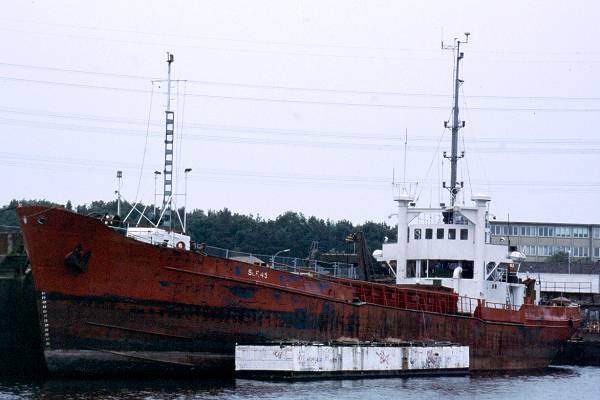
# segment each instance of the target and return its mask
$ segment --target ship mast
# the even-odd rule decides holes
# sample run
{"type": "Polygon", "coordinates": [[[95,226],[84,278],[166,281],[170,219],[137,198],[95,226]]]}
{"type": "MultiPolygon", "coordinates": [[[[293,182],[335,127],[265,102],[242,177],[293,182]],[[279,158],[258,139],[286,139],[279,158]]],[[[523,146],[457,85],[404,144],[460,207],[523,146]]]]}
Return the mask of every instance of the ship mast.
{"type": "MultiPolygon", "coordinates": [[[[445,181],[442,186],[450,191],[450,197],[451,207],[454,207],[458,193],[463,187],[463,182],[457,183],[457,163],[459,159],[464,157],[464,151],[458,156],[458,139],[459,129],[465,127],[465,121],[459,121],[459,90],[460,86],[463,82],[459,77],[459,72],[460,62],[465,55],[460,50],[460,45],[468,43],[470,33],[466,32],[464,41],[454,38],[454,45],[445,47],[442,41],[442,49],[452,50],[455,51],[454,88],[453,101],[454,99],[453,110],[452,123],[450,127],[452,132],[451,151],[451,155],[447,156],[445,151],[443,154],[444,158],[450,159],[451,167],[450,185],[447,187],[445,181]]],[[[444,121],[444,126],[448,129],[448,121],[444,121]]]]}
{"type": "Polygon", "coordinates": [[[167,53],[168,74],[167,81],[167,101],[165,115],[166,113],[165,140],[164,168],[163,175],[164,180],[163,193],[163,209],[164,211],[162,223],[164,229],[171,230],[172,228],[172,211],[173,181],[172,177],[173,169],[173,156],[174,148],[173,144],[174,140],[174,113],[171,109],[171,65],[174,60],[173,54],[167,53]]]}

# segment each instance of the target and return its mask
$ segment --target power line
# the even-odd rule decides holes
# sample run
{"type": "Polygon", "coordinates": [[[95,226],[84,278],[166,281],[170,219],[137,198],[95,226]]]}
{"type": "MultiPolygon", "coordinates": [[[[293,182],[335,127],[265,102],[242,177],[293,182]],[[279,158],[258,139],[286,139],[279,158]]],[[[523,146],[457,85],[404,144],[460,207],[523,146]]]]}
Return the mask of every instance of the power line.
{"type": "MultiPolygon", "coordinates": [[[[277,103],[329,106],[356,107],[376,108],[385,109],[413,109],[446,110],[447,106],[432,106],[382,103],[366,103],[296,99],[284,98],[273,98],[246,96],[218,95],[195,93],[188,93],[186,96],[212,99],[277,103]]],[[[67,82],[0,76],[2,80],[24,82],[39,84],[58,85],[89,89],[98,89],[116,91],[122,91],[134,93],[149,93],[148,90],[98,85],[67,82]]],[[[507,107],[471,107],[470,110],[483,111],[516,112],[599,112],[600,108],[562,108],[552,107],[539,108],[529,107],[525,108],[507,107]]]]}
{"type": "MultiPolygon", "coordinates": [[[[223,52],[230,52],[262,54],[270,54],[291,56],[314,57],[325,57],[347,59],[377,60],[394,61],[418,60],[431,62],[438,61],[446,61],[442,58],[430,57],[407,57],[372,55],[337,54],[325,53],[315,53],[284,51],[266,50],[242,48],[235,48],[213,47],[203,45],[183,44],[178,42],[177,47],[192,48],[223,52]]],[[[69,38],[88,41],[93,40],[103,41],[128,44],[161,47],[171,47],[172,43],[151,42],[136,40],[117,39],[102,37],[94,37],[70,34],[43,32],[38,32],[0,27],[0,31],[5,31],[44,36],[51,37],[56,37],[69,38]]],[[[576,60],[572,59],[562,60],[512,60],[505,57],[495,59],[479,59],[475,61],[484,62],[497,63],[501,62],[506,63],[532,63],[555,64],[593,64],[600,63],[600,60],[576,60]]]]}
{"type": "MultiPolygon", "coordinates": [[[[262,171],[256,171],[209,168],[194,168],[195,173],[191,180],[199,180],[198,175],[217,175],[274,179],[286,179],[333,182],[338,181],[360,183],[373,183],[390,186],[389,177],[375,176],[345,175],[327,174],[314,174],[278,173],[262,171]]],[[[109,162],[79,158],[52,157],[34,156],[27,154],[0,152],[0,158],[7,161],[28,162],[55,165],[80,166],[91,166],[112,171],[114,167],[121,166],[125,169],[135,170],[139,167],[137,163],[129,162],[109,162]]],[[[557,187],[579,187],[600,188],[600,181],[594,182],[555,181],[525,180],[518,181],[514,180],[501,180],[493,182],[493,186],[508,187],[518,186],[523,187],[535,186],[552,188],[557,187]]],[[[144,171],[152,171],[156,169],[153,165],[144,167],[144,171]]],[[[473,180],[473,184],[486,184],[480,180],[473,180]]],[[[425,182],[434,181],[432,178],[418,182],[425,182]]]]}
{"type": "MultiPolygon", "coordinates": [[[[348,49],[381,51],[402,52],[433,53],[438,53],[440,49],[434,48],[408,48],[389,46],[374,46],[338,43],[307,43],[288,41],[264,40],[258,39],[240,38],[222,37],[206,35],[201,36],[197,35],[187,35],[175,34],[171,32],[162,32],[158,33],[145,31],[115,28],[100,27],[57,23],[51,23],[44,21],[32,21],[4,18],[0,18],[3,21],[37,26],[42,25],[68,28],[69,29],[96,31],[141,35],[155,37],[171,37],[181,39],[207,40],[253,44],[283,46],[348,49]]],[[[473,50],[472,53],[483,54],[504,55],[508,54],[517,55],[544,55],[599,56],[600,51],[579,50],[567,51],[550,51],[528,50],[522,51],[504,50],[473,50]]],[[[24,31],[27,33],[37,33],[30,31],[24,31]]],[[[548,60],[540,60],[541,63],[548,60]]]]}
{"type": "Polygon", "coordinates": [[[81,88],[92,89],[97,89],[128,92],[137,93],[149,94],[151,92],[148,90],[136,89],[130,88],[116,87],[110,86],[89,84],[47,80],[35,79],[21,78],[6,76],[0,76],[0,79],[8,81],[25,82],[30,83],[50,85],[61,86],[65,86],[81,88]]]}
{"type": "MultiPolygon", "coordinates": [[[[352,89],[339,89],[308,87],[264,84],[203,80],[187,80],[187,82],[202,85],[228,86],[261,89],[318,92],[340,94],[375,95],[388,96],[395,96],[437,98],[449,99],[452,96],[445,94],[391,91],[360,90],[352,89]]],[[[147,76],[85,70],[22,64],[0,62],[0,65],[19,68],[23,68],[61,72],[95,75],[144,80],[157,80],[158,78],[147,76]]],[[[472,95],[468,98],[475,99],[500,99],[523,100],[553,100],[576,101],[600,101],[600,97],[547,96],[541,96],[527,95],[521,96],[511,95],[472,95]]]]}
{"type": "MultiPolygon", "coordinates": [[[[392,152],[403,149],[403,144],[360,142],[325,141],[309,141],[282,139],[235,136],[228,136],[204,134],[189,134],[185,135],[191,140],[196,140],[204,142],[225,143],[252,145],[261,145],[318,148],[349,149],[365,151],[381,151],[392,152]]],[[[88,132],[96,132],[110,134],[141,136],[143,131],[126,130],[115,128],[101,128],[63,124],[50,123],[41,121],[20,121],[0,118],[0,124],[37,127],[43,129],[59,130],[63,134],[65,130],[74,131],[79,133],[88,132]]],[[[568,148],[563,146],[559,148],[517,148],[511,149],[510,154],[531,154],[535,155],[552,154],[565,156],[574,154],[581,155],[596,155],[600,153],[600,147],[574,147],[568,148]]],[[[477,147],[477,153],[506,153],[506,147],[477,147]]],[[[431,152],[431,146],[423,145],[410,145],[407,149],[418,152],[431,152]]],[[[155,133],[150,136],[158,137],[159,133],[155,133]]]]}
{"type": "Polygon", "coordinates": [[[74,29],[134,34],[161,37],[170,37],[184,39],[208,40],[245,43],[269,45],[306,47],[329,48],[357,49],[362,50],[392,51],[415,52],[438,52],[438,49],[423,49],[409,48],[387,47],[375,47],[363,45],[351,45],[339,43],[332,43],[328,44],[320,43],[304,43],[288,41],[261,40],[257,39],[239,38],[231,38],[212,36],[182,35],[169,32],[163,32],[159,33],[113,28],[99,27],[41,22],[8,19],[0,18],[2,20],[9,22],[14,22],[37,25],[43,25],[64,27],[74,29]]]}
{"type": "MultiPolygon", "coordinates": [[[[326,53],[315,53],[286,51],[266,50],[242,48],[236,48],[214,47],[204,45],[200,45],[177,43],[176,47],[191,48],[222,52],[233,52],[255,54],[267,54],[308,57],[323,57],[347,59],[378,60],[396,61],[403,60],[419,60],[432,62],[433,61],[443,61],[443,58],[428,57],[405,57],[391,56],[369,55],[336,54],[326,53]]],[[[118,39],[68,34],[44,32],[40,32],[0,27],[0,31],[5,31],[51,37],[69,38],[88,41],[93,40],[136,45],[151,46],[164,48],[173,46],[173,43],[140,41],[141,40],[118,39]]]]}
{"type": "MultiPolygon", "coordinates": [[[[228,131],[242,133],[248,135],[275,135],[287,137],[291,135],[306,136],[313,139],[321,139],[327,137],[335,139],[350,139],[354,142],[312,140],[308,142],[299,140],[277,139],[267,137],[245,136],[229,136],[189,133],[185,135],[192,140],[256,144],[297,145],[305,145],[311,147],[333,147],[337,146],[355,148],[375,149],[388,147],[390,151],[399,149],[402,144],[389,143],[389,141],[399,142],[402,137],[390,136],[358,136],[349,134],[341,135],[322,133],[318,131],[268,130],[262,131],[258,128],[250,128],[197,124],[192,123],[184,125],[192,132],[228,131]],[[373,144],[372,140],[378,141],[373,144]]],[[[484,140],[472,140],[472,144],[501,144],[519,142],[526,144],[534,144],[538,147],[511,149],[511,152],[542,154],[547,153],[590,153],[594,154],[598,153],[598,148],[582,148],[578,146],[599,145],[600,141],[580,138],[549,140],[543,139],[495,138],[488,138],[484,140]],[[539,145],[574,145],[576,147],[544,148],[539,145]]],[[[48,121],[5,118],[0,118],[0,124],[16,126],[25,126],[51,130],[70,131],[133,136],[140,136],[144,134],[143,129],[127,129],[112,127],[71,124],[48,121]]],[[[500,148],[476,146],[481,152],[506,152],[505,146],[500,148]]],[[[431,151],[431,147],[423,145],[410,145],[410,151],[431,151]]],[[[424,142],[432,142],[438,139],[431,137],[415,137],[410,140],[424,142]]],[[[160,132],[154,132],[150,136],[159,138],[160,132]]],[[[151,124],[158,127],[159,123],[151,124]]]]}
{"type": "Polygon", "coordinates": [[[18,68],[52,71],[57,72],[66,72],[71,73],[92,75],[114,77],[132,79],[141,79],[149,81],[159,79],[155,77],[137,75],[116,73],[112,72],[106,72],[94,71],[75,69],[65,68],[46,66],[42,66],[26,64],[10,63],[4,62],[0,62],[0,65],[9,67],[18,68]]]}

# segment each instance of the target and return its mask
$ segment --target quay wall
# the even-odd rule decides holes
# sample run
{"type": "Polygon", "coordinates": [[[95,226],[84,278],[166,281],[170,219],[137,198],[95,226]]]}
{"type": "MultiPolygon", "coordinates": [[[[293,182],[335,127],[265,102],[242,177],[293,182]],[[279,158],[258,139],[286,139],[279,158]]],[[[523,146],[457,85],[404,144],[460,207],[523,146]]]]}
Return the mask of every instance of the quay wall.
{"type": "Polygon", "coordinates": [[[8,256],[0,260],[0,355],[0,376],[15,375],[37,376],[46,372],[41,343],[35,295],[31,275],[25,275],[23,269],[24,257],[15,259],[8,256]],[[16,269],[11,268],[16,265],[16,269]]]}

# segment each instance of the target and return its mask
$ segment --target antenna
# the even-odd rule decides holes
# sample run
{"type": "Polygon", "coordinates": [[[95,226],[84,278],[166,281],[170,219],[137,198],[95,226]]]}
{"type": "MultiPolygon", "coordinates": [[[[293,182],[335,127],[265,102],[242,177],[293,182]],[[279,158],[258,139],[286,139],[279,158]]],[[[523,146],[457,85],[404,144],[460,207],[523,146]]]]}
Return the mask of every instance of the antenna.
{"type": "Polygon", "coordinates": [[[407,128],[405,128],[405,134],[404,153],[404,162],[403,181],[404,188],[406,191],[406,178],[407,158],[407,140],[408,136],[407,132],[407,128]]]}
{"type": "Polygon", "coordinates": [[[507,237],[508,243],[509,253],[510,251],[511,246],[510,242],[510,238],[512,231],[511,233],[510,218],[510,213],[507,213],[507,219],[508,233],[507,237]]]}
{"type": "Polygon", "coordinates": [[[168,52],[167,53],[168,74],[167,81],[167,102],[165,114],[166,119],[165,134],[165,152],[163,178],[164,185],[163,188],[163,227],[168,230],[172,230],[172,208],[173,186],[173,181],[172,176],[173,172],[174,130],[175,126],[174,119],[174,112],[170,110],[171,102],[171,65],[174,61],[174,55],[168,52]]]}
{"type": "Polygon", "coordinates": [[[450,193],[451,206],[455,205],[457,195],[463,186],[457,183],[457,163],[458,159],[463,158],[465,153],[458,154],[458,135],[459,129],[465,127],[465,121],[459,121],[459,91],[460,85],[464,82],[459,77],[459,73],[460,61],[464,58],[464,54],[460,50],[460,45],[468,43],[470,33],[466,31],[464,40],[454,39],[454,44],[450,46],[445,46],[442,40],[442,49],[447,50],[451,50],[455,52],[454,83],[454,99],[452,125],[448,127],[449,121],[444,121],[444,126],[451,129],[452,135],[451,155],[447,156],[444,151],[444,158],[450,159],[451,165],[451,174],[450,185],[446,187],[450,193]]]}
{"type": "Polygon", "coordinates": [[[120,218],[121,212],[121,197],[122,177],[122,171],[118,170],[116,176],[118,181],[117,192],[116,190],[117,198],[117,214],[120,218]]]}

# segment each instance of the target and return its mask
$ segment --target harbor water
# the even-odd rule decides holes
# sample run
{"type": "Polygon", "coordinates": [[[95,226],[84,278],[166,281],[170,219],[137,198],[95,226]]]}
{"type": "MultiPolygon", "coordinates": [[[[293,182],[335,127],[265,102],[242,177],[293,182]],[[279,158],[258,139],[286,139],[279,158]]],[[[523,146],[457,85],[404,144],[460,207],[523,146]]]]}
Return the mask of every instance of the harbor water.
{"type": "Polygon", "coordinates": [[[35,382],[0,380],[0,399],[151,399],[262,399],[308,399],[312,400],[353,399],[361,400],[388,399],[491,399],[528,399],[579,399],[599,399],[600,367],[554,367],[544,373],[524,375],[505,375],[458,377],[397,378],[381,379],[313,381],[307,382],[269,382],[245,380],[212,381],[188,380],[154,380],[150,381],[128,380],[95,380],[91,381],[71,380],[51,380],[35,382]]]}

